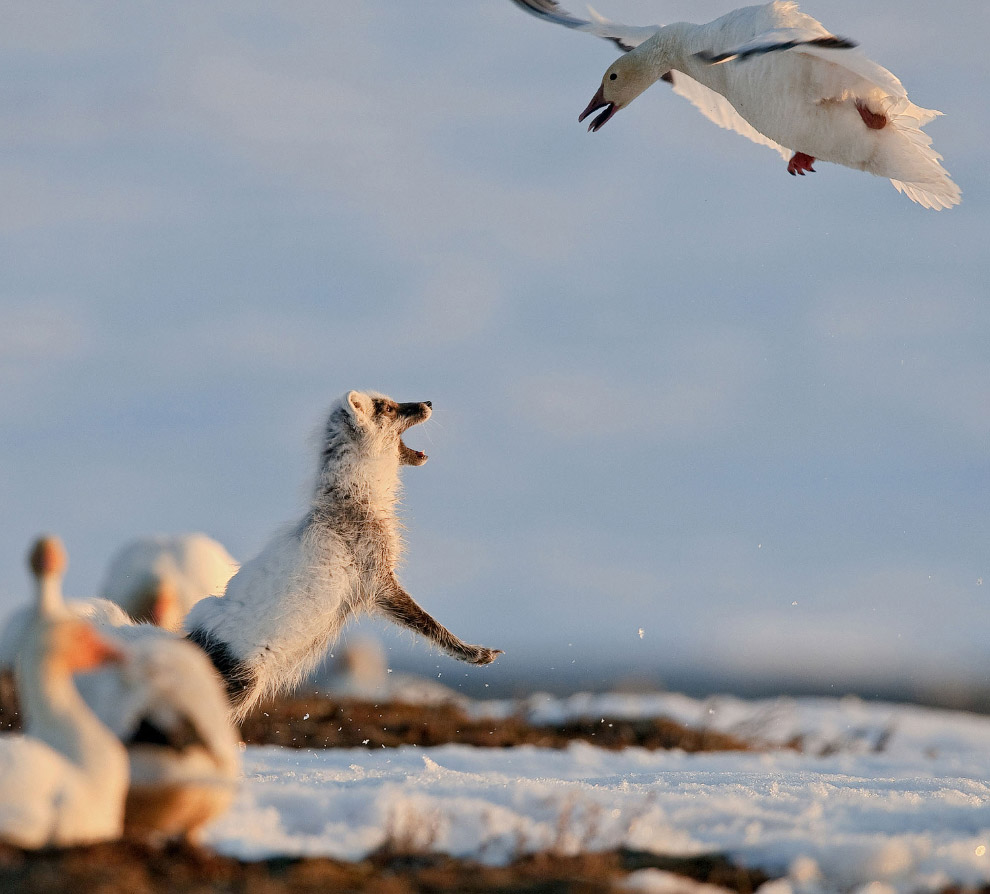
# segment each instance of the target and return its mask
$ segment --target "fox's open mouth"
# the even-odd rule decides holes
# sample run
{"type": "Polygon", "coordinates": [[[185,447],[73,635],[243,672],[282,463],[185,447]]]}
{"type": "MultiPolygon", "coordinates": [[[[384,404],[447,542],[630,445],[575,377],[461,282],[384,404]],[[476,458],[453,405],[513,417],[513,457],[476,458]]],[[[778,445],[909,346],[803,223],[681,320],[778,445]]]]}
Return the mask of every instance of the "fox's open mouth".
{"type": "Polygon", "coordinates": [[[399,448],[400,464],[417,466],[423,464],[427,461],[428,457],[424,452],[409,448],[400,437],[399,448]]]}
{"type": "MultiPolygon", "coordinates": [[[[430,401],[419,403],[405,403],[397,405],[399,414],[405,421],[404,432],[414,425],[426,421],[432,414],[432,405],[430,401]]],[[[421,451],[411,449],[405,444],[400,434],[399,445],[400,464],[418,466],[424,464],[428,458],[427,454],[421,451]]]]}

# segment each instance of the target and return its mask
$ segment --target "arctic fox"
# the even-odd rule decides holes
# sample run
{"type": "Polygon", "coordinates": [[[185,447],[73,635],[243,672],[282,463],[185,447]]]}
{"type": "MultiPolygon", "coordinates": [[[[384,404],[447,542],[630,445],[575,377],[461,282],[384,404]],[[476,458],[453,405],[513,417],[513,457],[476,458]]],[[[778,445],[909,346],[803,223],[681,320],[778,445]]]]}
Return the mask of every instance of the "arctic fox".
{"type": "Polygon", "coordinates": [[[398,403],[379,393],[351,391],[334,405],[327,420],[322,441],[319,473],[308,513],[294,526],[275,534],[258,556],[243,565],[230,581],[223,597],[209,597],[196,604],[186,619],[187,637],[205,650],[225,680],[235,721],[241,719],[260,699],[296,684],[318,661],[335,641],[348,616],[361,610],[376,612],[428,638],[450,655],[477,666],[491,663],[502,650],[464,643],[423,610],[402,587],[394,575],[402,547],[396,510],[400,465],[423,465],[428,456],[404,445],[402,433],[431,416],[431,402],[398,403]]]}

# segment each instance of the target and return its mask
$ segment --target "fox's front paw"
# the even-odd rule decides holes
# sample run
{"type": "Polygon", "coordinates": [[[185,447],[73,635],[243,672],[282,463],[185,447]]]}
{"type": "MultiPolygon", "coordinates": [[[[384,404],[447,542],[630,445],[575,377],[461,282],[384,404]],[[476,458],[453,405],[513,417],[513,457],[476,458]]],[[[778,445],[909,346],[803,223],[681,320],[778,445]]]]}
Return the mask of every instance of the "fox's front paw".
{"type": "Polygon", "coordinates": [[[478,646],[474,648],[472,653],[466,656],[466,660],[471,664],[479,666],[487,665],[493,662],[499,654],[503,654],[503,650],[478,646]]]}

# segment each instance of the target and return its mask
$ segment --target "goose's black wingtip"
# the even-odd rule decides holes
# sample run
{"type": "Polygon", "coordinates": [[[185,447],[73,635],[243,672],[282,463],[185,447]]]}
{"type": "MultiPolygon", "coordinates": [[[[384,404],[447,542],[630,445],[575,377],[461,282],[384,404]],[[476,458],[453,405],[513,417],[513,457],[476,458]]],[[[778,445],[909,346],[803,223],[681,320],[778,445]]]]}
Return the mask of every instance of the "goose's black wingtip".
{"type": "Polygon", "coordinates": [[[851,49],[858,46],[858,42],[845,38],[832,35],[832,36],[825,37],[810,41],[808,43],[822,48],[835,49],[851,49]]]}
{"type": "Polygon", "coordinates": [[[554,0],[511,0],[516,6],[531,14],[556,24],[571,28],[578,28],[589,24],[587,21],[577,18],[564,9],[554,0]]]}
{"type": "Polygon", "coordinates": [[[807,40],[792,40],[775,43],[762,44],[742,49],[715,54],[707,51],[697,52],[695,56],[710,65],[717,65],[732,61],[744,61],[754,57],[776,52],[781,52],[804,46],[811,46],[827,49],[837,49],[842,50],[855,48],[858,44],[850,39],[829,35],[829,36],[807,40]]]}

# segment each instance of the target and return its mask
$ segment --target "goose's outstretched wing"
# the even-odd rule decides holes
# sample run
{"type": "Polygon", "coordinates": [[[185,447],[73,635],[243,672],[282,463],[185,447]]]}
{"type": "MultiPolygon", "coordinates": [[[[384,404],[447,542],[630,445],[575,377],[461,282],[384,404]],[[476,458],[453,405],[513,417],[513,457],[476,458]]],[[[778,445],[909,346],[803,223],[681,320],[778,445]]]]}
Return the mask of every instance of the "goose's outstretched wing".
{"type": "Polygon", "coordinates": [[[590,20],[579,19],[564,9],[554,0],[512,0],[517,6],[535,16],[548,22],[590,34],[613,42],[624,52],[631,50],[655,34],[660,26],[629,26],[608,21],[589,8],[590,20]]]}

